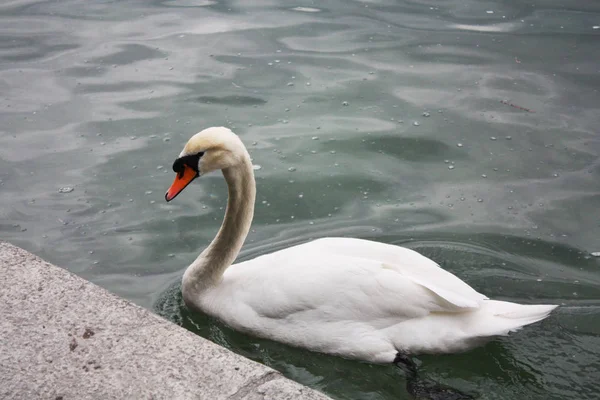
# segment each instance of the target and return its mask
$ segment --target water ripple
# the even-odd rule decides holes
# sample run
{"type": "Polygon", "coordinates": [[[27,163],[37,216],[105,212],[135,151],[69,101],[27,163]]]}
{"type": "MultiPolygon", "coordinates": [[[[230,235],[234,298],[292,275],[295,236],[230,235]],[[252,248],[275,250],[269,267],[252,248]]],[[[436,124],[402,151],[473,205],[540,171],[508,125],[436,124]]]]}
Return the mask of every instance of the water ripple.
{"type": "Polygon", "coordinates": [[[598,7],[592,2],[530,4],[514,1],[334,0],[329,3],[217,0],[95,1],[46,1],[14,0],[0,3],[0,227],[1,236],[144,306],[153,307],[172,320],[238,352],[283,371],[286,375],[343,399],[406,399],[401,375],[392,368],[368,365],[315,354],[241,335],[204,316],[190,313],[182,304],[178,283],[185,268],[212,239],[223,217],[227,191],[220,175],[205,176],[168,205],[162,196],[173,178],[169,167],[189,136],[206,126],[229,126],[245,140],[255,164],[258,193],[254,225],[239,259],[246,259],[322,236],[356,236],[417,249],[490,296],[529,303],[543,301],[564,304],[552,318],[501,341],[463,355],[422,358],[425,375],[490,399],[591,399],[600,389],[593,378],[597,365],[600,281],[597,211],[600,206],[600,141],[598,137],[598,7]]]}

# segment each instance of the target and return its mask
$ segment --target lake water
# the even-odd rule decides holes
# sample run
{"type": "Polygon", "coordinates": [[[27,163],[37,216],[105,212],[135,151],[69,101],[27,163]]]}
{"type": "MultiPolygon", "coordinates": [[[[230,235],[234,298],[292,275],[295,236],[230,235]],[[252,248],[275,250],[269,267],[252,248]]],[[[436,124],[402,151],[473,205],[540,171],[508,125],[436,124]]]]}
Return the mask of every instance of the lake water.
{"type": "Polygon", "coordinates": [[[564,305],[547,320],[477,350],[459,355],[418,357],[424,376],[488,399],[596,399],[600,390],[600,258],[591,254],[600,251],[600,3],[592,1],[404,0],[297,2],[267,0],[61,1],[8,0],[0,4],[0,236],[239,353],[281,370],[285,375],[339,399],[407,399],[403,376],[394,366],[375,366],[307,352],[239,334],[209,318],[188,312],[182,304],[179,283],[184,269],[211,240],[222,221],[227,189],[220,174],[201,179],[169,205],[162,196],[174,177],[170,166],[190,135],[208,126],[225,125],[237,132],[248,146],[255,164],[258,188],[255,222],[240,259],[246,259],[312,238],[336,235],[366,238],[415,248],[491,297],[528,303],[555,303],[564,305]]]}

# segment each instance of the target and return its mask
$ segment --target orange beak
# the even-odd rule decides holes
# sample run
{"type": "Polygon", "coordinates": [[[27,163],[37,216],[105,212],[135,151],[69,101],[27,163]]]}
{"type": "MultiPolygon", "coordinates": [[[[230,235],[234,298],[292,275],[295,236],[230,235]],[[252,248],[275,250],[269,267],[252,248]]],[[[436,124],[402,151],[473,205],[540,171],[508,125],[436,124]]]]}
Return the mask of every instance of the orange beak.
{"type": "Polygon", "coordinates": [[[195,170],[185,164],[182,172],[178,173],[174,181],[168,190],[165,195],[165,200],[168,202],[172,200],[199,175],[195,170]]]}

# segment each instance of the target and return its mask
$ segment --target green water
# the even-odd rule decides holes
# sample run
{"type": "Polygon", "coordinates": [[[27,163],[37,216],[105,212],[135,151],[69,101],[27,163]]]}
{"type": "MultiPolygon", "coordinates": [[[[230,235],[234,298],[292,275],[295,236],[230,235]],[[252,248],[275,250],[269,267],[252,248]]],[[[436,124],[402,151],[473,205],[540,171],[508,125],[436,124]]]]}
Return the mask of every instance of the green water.
{"type": "Polygon", "coordinates": [[[592,1],[340,1],[319,2],[174,0],[168,1],[49,1],[17,0],[0,3],[0,236],[241,354],[278,369],[287,376],[339,399],[407,399],[402,372],[393,367],[372,365],[311,353],[243,335],[183,307],[178,285],[184,269],[211,240],[220,224],[226,199],[226,185],[218,174],[201,179],[168,205],[162,198],[174,175],[169,167],[189,136],[207,126],[226,125],[241,135],[257,166],[258,197],[254,224],[241,256],[243,260],[317,237],[337,235],[359,237],[407,246],[423,253],[491,297],[527,303],[555,303],[564,305],[547,320],[464,355],[418,357],[425,376],[487,399],[597,399],[600,385],[600,259],[590,253],[600,252],[600,4],[592,1]]]}

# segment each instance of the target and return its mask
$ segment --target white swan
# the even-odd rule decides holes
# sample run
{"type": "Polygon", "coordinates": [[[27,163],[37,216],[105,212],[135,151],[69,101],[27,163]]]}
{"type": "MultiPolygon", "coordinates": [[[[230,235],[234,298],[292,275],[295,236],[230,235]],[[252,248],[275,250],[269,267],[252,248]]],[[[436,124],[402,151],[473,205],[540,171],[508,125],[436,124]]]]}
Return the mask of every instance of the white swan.
{"type": "Polygon", "coordinates": [[[403,362],[406,354],[427,353],[446,353],[467,350],[486,341],[546,318],[556,305],[525,305],[489,299],[431,260],[412,250],[397,246],[353,238],[322,238],[233,265],[248,233],[253,216],[256,188],[250,157],[241,140],[228,128],[214,127],[203,130],[190,139],[173,165],[177,176],[164,197],[169,202],[197,177],[220,168],[228,184],[229,196],[223,224],[212,242],[185,271],[182,284],[183,299],[188,306],[218,318],[235,329],[262,337],[315,351],[376,363],[403,362]]]}

